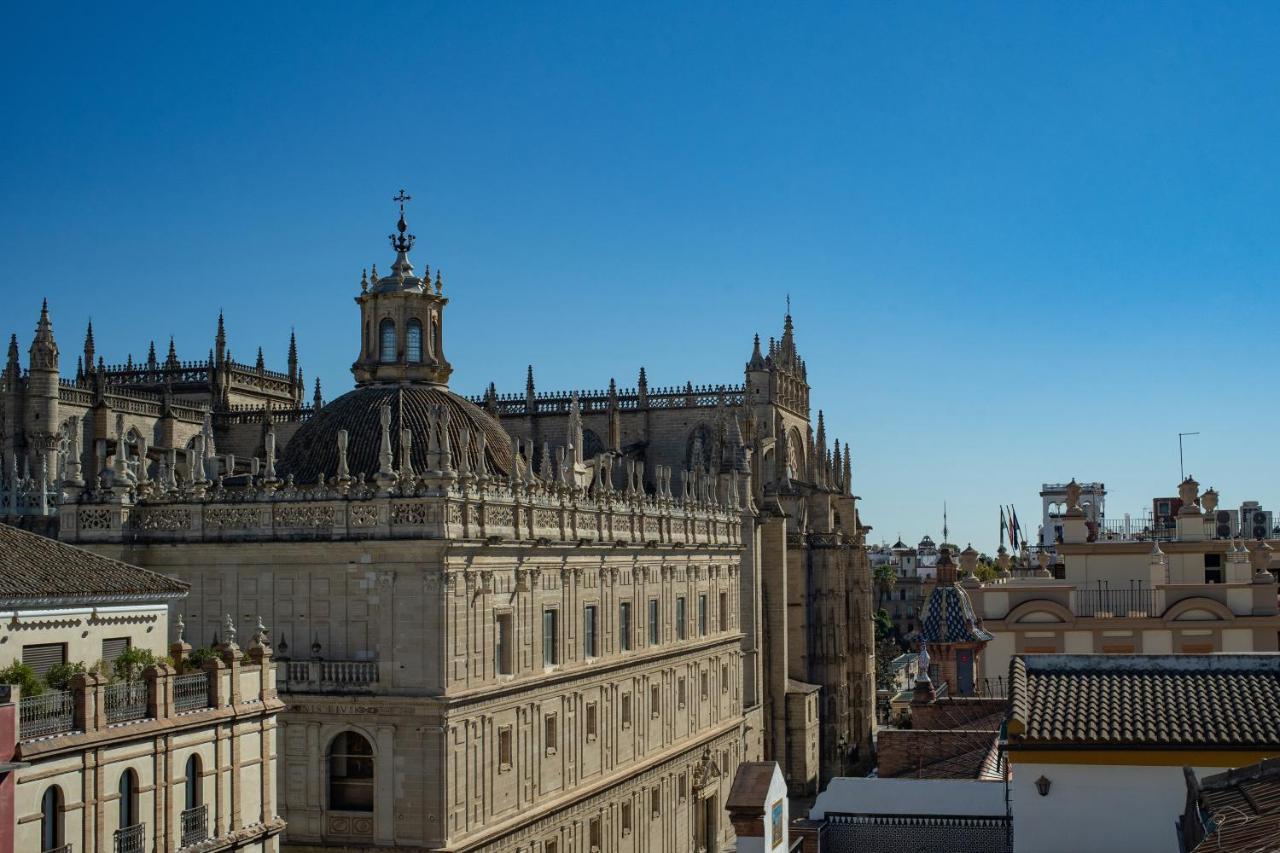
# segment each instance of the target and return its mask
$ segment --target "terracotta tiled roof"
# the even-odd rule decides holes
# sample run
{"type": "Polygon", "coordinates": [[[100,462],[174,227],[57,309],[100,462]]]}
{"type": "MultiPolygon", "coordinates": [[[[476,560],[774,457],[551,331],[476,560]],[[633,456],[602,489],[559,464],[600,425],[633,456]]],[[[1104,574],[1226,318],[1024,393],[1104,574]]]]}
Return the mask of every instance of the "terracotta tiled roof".
{"type": "Polygon", "coordinates": [[[1188,791],[1188,807],[1181,826],[1188,849],[1193,853],[1252,853],[1256,851],[1280,849],[1280,759],[1271,760],[1196,780],[1193,770],[1186,768],[1188,791]]]}
{"type": "Polygon", "coordinates": [[[189,584],[123,562],[111,559],[0,523],[0,602],[16,602],[71,598],[82,600],[117,596],[169,598],[187,595],[189,584]]]}
{"type": "Polygon", "coordinates": [[[1159,746],[1163,748],[1280,748],[1280,656],[1275,654],[1229,654],[1217,655],[1033,655],[1015,658],[1011,665],[1009,746],[1069,746],[1095,748],[1159,746]]]}

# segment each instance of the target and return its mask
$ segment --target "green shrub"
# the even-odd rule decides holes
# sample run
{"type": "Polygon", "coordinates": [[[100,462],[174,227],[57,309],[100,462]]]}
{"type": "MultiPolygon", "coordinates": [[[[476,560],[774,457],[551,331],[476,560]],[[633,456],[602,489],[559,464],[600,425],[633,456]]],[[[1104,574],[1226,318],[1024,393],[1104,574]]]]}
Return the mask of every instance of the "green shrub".
{"type": "Polygon", "coordinates": [[[146,668],[159,662],[149,649],[131,647],[117,657],[113,663],[112,667],[115,678],[127,681],[134,681],[139,679],[146,668]]]}
{"type": "Polygon", "coordinates": [[[37,696],[44,692],[44,686],[39,677],[29,665],[15,659],[8,667],[0,671],[0,683],[20,686],[22,697],[37,696]]]}
{"type": "Polygon", "coordinates": [[[82,662],[56,664],[44,676],[44,683],[52,690],[65,691],[71,689],[71,681],[75,675],[86,672],[86,665],[82,662]]]}
{"type": "Polygon", "coordinates": [[[216,649],[207,647],[194,649],[186,656],[185,663],[185,668],[189,670],[196,670],[201,669],[206,661],[213,659],[220,659],[221,656],[216,649]]]}

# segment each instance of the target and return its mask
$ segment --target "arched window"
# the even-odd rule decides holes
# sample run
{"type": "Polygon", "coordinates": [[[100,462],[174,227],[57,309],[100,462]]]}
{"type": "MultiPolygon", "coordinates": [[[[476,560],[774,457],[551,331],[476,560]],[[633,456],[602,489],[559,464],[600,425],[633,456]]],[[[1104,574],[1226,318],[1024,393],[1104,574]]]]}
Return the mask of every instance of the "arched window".
{"type": "Polygon", "coordinates": [[[132,769],[127,769],[121,774],[118,787],[119,801],[119,828],[123,829],[138,824],[137,792],[138,788],[136,772],[132,769]]]}
{"type": "Polygon", "coordinates": [[[397,356],[397,345],[395,323],[390,319],[384,319],[380,324],[380,349],[379,360],[383,363],[395,363],[397,356]]]}
{"type": "Polygon", "coordinates": [[[199,756],[194,754],[187,759],[185,770],[185,809],[189,810],[197,808],[203,804],[202,787],[202,764],[199,756]]]}
{"type": "Polygon", "coordinates": [[[45,790],[41,803],[41,849],[47,851],[56,849],[63,844],[62,810],[62,795],[59,787],[51,786],[45,790]]]}
{"type": "Polygon", "coordinates": [[[406,360],[411,363],[420,363],[422,359],[422,325],[420,321],[412,318],[407,325],[406,334],[406,360]]]}
{"type": "Polygon", "coordinates": [[[369,741],[356,732],[348,731],[340,734],[331,742],[328,755],[329,781],[329,809],[372,813],[374,797],[374,762],[372,748],[369,741]]]}

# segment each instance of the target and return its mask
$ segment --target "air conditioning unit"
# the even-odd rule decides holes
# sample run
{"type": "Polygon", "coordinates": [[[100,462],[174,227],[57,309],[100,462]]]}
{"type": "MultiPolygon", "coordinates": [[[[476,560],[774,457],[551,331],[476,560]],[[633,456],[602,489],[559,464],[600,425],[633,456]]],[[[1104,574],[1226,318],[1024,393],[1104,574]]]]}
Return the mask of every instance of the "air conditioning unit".
{"type": "Polygon", "coordinates": [[[1215,538],[1222,539],[1227,539],[1235,537],[1239,530],[1239,512],[1235,510],[1216,510],[1214,514],[1215,530],[1215,538]]]}
{"type": "Polygon", "coordinates": [[[1255,504],[1242,506],[1241,511],[1241,535],[1246,538],[1263,539],[1271,536],[1273,527],[1273,512],[1265,510],[1254,502],[1249,502],[1255,504]]]}

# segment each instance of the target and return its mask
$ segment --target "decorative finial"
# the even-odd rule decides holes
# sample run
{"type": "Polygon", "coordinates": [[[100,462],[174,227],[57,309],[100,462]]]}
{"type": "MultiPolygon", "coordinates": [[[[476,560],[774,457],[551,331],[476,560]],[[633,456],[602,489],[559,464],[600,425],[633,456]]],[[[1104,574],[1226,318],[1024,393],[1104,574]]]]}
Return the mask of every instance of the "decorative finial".
{"type": "Polygon", "coordinates": [[[185,626],[182,614],[179,614],[176,624],[176,643],[180,644],[184,642],[184,634],[185,626]]]}
{"type": "Polygon", "coordinates": [[[226,635],[226,645],[234,645],[236,641],[237,630],[234,622],[230,614],[225,614],[225,620],[224,627],[226,635]]]}
{"type": "Polygon", "coordinates": [[[404,211],[404,206],[412,197],[407,195],[402,188],[393,200],[399,204],[400,216],[397,225],[398,234],[388,235],[393,249],[400,254],[406,254],[411,250],[416,237],[411,234],[406,234],[407,228],[404,211]]]}

